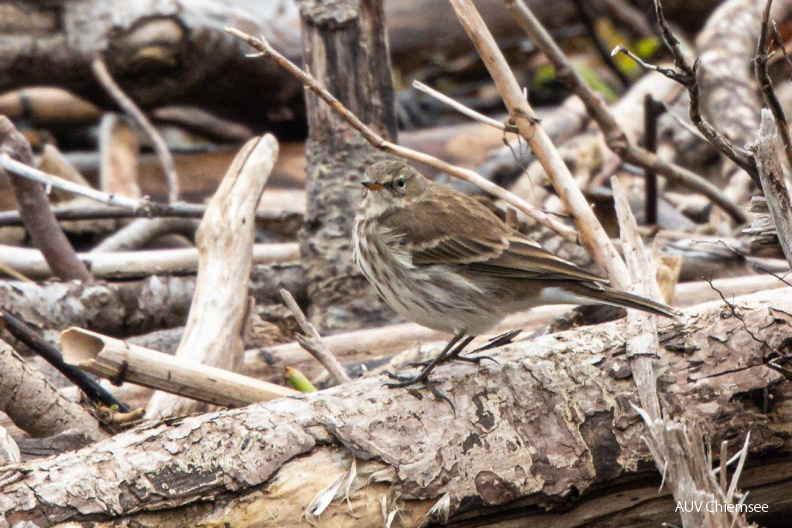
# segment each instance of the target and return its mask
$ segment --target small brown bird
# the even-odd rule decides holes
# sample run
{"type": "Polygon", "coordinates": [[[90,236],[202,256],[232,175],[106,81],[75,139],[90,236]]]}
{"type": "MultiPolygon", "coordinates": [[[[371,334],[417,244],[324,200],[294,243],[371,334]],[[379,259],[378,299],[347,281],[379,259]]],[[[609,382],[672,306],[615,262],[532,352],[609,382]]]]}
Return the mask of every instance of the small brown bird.
{"type": "Polygon", "coordinates": [[[509,314],[546,304],[608,304],[640,310],[669,317],[678,315],[672,308],[638,296],[608,288],[606,280],[552,254],[527,237],[509,227],[487,208],[471,197],[428,180],[412,167],[397,161],[383,161],[375,164],[367,171],[366,195],[357,213],[354,230],[354,257],[365,275],[388,304],[404,318],[438,331],[450,333],[455,336],[439,356],[427,364],[419,375],[411,378],[392,376],[402,382],[393,385],[400,386],[427,380],[429,372],[438,364],[454,359],[472,361],[479,360],[459,355],[474,337],[490,330],[509,314]]]}

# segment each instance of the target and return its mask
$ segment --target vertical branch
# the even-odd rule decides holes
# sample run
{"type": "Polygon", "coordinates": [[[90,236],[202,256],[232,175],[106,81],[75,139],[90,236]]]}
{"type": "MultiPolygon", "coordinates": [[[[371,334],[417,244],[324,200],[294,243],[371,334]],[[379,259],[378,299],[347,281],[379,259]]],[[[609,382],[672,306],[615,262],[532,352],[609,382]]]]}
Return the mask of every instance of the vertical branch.
{"type": "Polygon", "coordinates": [[[778,134],[775,121],[770,110],[762,109],[761,123],[756,140],[752,147],[761,182],[770,212],[776,226],[777,235],[787,261],[792,265],[792,204],[777,151],[778,134]]]}
{"type": "MultiPolygon", "coordinates": [[[[63,279],[89,281],[92,277],[87,268],[78,258],[73,248],[54,216],[44,189],[40,184],[18,176],[12,173],[10,179],[22,219],[36,246],[42,253],[54,275],[63,279]]],[[[0,116],[0,155],[6,156],[23,164],[32,167],[34,163],[29,143],[16,129],[11,121],[4,116],[0,116]]]]}
{"type": "MultiPolygon", "coordinates": [[[[772,0],[767,0],[762,16],[761,28],[754,62],[756,77],[759,83],[762,95],[766,103],[773,114],[788,163],[792,166],[792,140],[784,110],[776,95],[771,78],[768,71],[768,55],[767,50],[769,42],[768,36],[770,31],[769,17],[772,4],[772,0]]],[[[786,57],[786,49],[783,53],[786,57]]]]}
{"type": "MultiPolygon", "coordinates": [[[[657,102],[650,93],[647,93],[644,100],[645,147],[648,152],[655,154],[657,147],[657,122],[658,118],[663,112],[665,107],[657,102]]],[[[651,226],[657,224],[658,193],[657,176],[656,172],[651,168],[645,168],[645,223],[651,226]]]]}
{"type": "MultiPolygon", "coordinates": [[[[255,227],[255,210],[277,157],[278,145],[274,137],[268,134],[260,138],[251,139],[238,153],[209,204],[196,236],[199,258],[199,268],[195,291],[183,337],[176,353],[176,357],[235,372],[239,366],[243,355],[243,336],[250,309],[248,295],[255,227]]],[[[188,414],[195,411],[197,407],[194,401],[157,391],[152,398],[147,409],[147,416],[156,417],[188,414]]]]}
{"type": "MultiPolygon", "coordinates": [[[[627,339],[627,354],[638,390],[641,406],[653,420],[660,418],[661,414],[653,365],[653,360],[658,357],[659,347],[657,333],[656,316],[635,310],[627,310],[627,319],[631,332],[627,339]]],[[[656,270],[647,257],[645,249],[639,233],[636,221],[630,209],[627,196],[617,178],[613,176],[611,183],[619,223],[622,246],[630,276],[631,285],[630,292],[662,302],[662,295],[656,280],[656,270]]]]}

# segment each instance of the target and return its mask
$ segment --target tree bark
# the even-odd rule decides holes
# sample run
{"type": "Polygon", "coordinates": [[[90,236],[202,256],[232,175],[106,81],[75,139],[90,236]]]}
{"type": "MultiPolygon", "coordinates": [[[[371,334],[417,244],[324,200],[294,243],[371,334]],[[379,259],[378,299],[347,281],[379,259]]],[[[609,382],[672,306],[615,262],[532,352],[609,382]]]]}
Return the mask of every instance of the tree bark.
{"type": "MultiPolygon", "coordinates": [[[[69,521],[122,521],[144,525],[192,526],[210,520],[220,524],[274,526],[317,513],[315,495],[356,462],[355,470],[328,492],[327,501],[352,493],[359,508],[350,514],[343,500],[337,500],[317,519],[322,526],[359,526],[382,522],[381,498],[387,512],[396,508],[414,526],[433,505],[429,519],[442,522],[448,515],[463,526],[497,521],[496,514],[546,527],[565,519],[568,527],[617,518],[637,504],[622,498],[642,489],[647,478],[657,478],[641,436],[648,431],[630,404],[637,402],[637,393],[624,352],[625,322],[621,321],[510,345],[492,352],[498,363],[441,367],[433,375],[439,389],[449,396],[455,408],[425,392],[384,388],[382,378],[370,378],[318,393],[233,410],[147,425],[77,452],[0,472],[0,513],[10,523],[29,521],[43,525],[69,521]],[[586,500],[594,493],[609,498],[592,511],[586,500]],[[79,478],[80,487],[67,485],[79,478]]],[[[720,301],[688,310],[686,324],[668,323],[660,327],[661,356],[656,363],[661,400],[668,412],[699,423],[712,442],[730,438],[738,446],[751,430],[751,452],[771,454],[754,462],[765,467],[761,485],[788,485],[789,473],[777,470],[792,451],[787,438],[789,383],[765,363],[771,356],[787,357],[792,331],[790,290],[784,289],[734,300],[735,314],[720,301]],[[764,410],[755,397],[767,394],[764,410]]],[[[651,509],[645,521],[674,521],[673,502],[651,509]]],[[[775,514],[790,513],[780,495],[770,507],[775,514]]]]}
{"type": "MultiPolygon", "coordinates": [[[[67,282],[30,283],[15,281],[0,281],[0,305],[36,329],[60,331],[72,325],[118,337],[126,337],[160,329],[184,325],[195,288],[195,277],[153,276],[141,281],[109,282],[98,281],[89,285],[83,285],[67,282]]],[[[260,266],[253,269],[249,293],[261,304],[280,302],[279,288],[289,288],[301,302],[305,297],[305,283],[302,268],[298,265],[260,266]]]]}
{"type": "Polygon", "coordinates": [[[79,404],[66,398],[47,380],[43,374],[27,363],[6,343],[0,339],[0,411],[5,412],[18,427],[34,437],[50,436],[69,431],[87,434],[93,441],[106,438],[107,434],[102,431],[95,417],[79,404]]]}
{"type": "MultiPolygon", "coordinates": [[[[361,181],[367,167],[385,156],[370,145],[339,116],[311,92],[306,92],[309,133],[306,150],[308,204],[304,228],[301,234],[301,253],[308,277],[310,303],[309,316],[321,330],[371,326],[393,317],[393,313],[380,301],[352,259],[352,230],[355,214],[362,196],[361,181]]],[[[298,1],[302,17],[303,59],[314,77],[360,119],[388,140],[395,141],[397,135],[394,108],[394,96],[381,0],[342,0],[326,4],[308,0],[298,1]]]]}

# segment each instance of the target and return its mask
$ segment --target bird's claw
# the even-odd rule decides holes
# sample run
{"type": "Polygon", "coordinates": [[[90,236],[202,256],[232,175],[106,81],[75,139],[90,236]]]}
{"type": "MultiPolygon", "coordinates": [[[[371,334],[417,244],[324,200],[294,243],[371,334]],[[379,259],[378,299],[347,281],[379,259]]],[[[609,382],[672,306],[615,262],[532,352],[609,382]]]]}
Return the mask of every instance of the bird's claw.
{"type": "Polygon", "coordinates": [[[414,384],[423,383],[432,393],[437,399],[442,400],[449,404],[455,416],[456,414],[456,410],[454,405],[450,398],[436,387],[436,384],[428,379],[428,372],[422,372],[415,376],[409,376],[399,375],[386,370],[385,374],[391,379],[396,380],[396,383],[389,383],[383,384],[389,388],[406,388],[414,384]]]}

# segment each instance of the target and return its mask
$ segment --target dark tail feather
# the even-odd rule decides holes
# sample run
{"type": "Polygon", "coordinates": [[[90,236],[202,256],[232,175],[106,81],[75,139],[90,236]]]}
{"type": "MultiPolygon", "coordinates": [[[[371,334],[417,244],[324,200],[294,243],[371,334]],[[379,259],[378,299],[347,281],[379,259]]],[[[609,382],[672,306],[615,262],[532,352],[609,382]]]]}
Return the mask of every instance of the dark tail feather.
{"type": "Polygon", "coordinates": [[[590,289],[585,294],[586,296],[606,304],[635,309],[661,316],[677,319],[682,313],[668,306],[634,294],[615,290],[605,289],[600,290],[590,289]]]}

